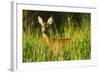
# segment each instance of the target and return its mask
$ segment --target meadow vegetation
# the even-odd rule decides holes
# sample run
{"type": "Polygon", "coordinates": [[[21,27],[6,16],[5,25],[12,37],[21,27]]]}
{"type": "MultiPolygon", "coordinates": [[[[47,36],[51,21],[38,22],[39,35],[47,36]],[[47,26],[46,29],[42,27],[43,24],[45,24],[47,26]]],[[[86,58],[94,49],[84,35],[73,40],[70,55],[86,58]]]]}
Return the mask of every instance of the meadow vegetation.
{"type": "MultiPolygon", "coordinates": [[[[43,38],[42,32],[41,31],[40,26],[35,29],[34,32],[32,32],[29,30],[23,31],[22,36],[22,50],[23,62],[37,62],[54,61],[59,61],[76,60],[87,60],[91,58],[91,31],[90,14],[88,13],[84,13],[81,15],[80,16],[81,22],[77,22],[79,23],[76,22],[80,20],[72,19],[72,18],[75,13],[73,13],[73,15],[67,16],[66,21],[60,25],[63,25],[59,27],[59,28],[58,30],[56,25],[54,31],[51,27],[51,29],[49,29],[49,33],[52,40],[54,40],[60,38],[69,38],[71,39],[71,43],[67,45],[67,44],[61,48],[61,52],[62,52],[64,53],[55,57],[52,53],[51,49],[47,44],[43,38]]],[[[55,22],[54,26],[56,24],[55,22]]],[[[24,22],[23,24],[25,24],[24,22]]]]}

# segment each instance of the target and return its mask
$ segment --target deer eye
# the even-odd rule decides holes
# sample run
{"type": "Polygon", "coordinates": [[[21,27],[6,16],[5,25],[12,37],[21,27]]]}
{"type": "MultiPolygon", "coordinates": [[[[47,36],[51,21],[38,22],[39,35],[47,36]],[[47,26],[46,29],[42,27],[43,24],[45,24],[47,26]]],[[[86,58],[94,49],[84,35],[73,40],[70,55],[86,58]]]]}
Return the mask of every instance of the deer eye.
{"type": "Polygon", "coordinates": [[[43,26],[39,26],[42,28],[43,28],[43,26]]]}
{"type": "Polygon", "coordinates": [[[46,28],[47,27],[50,25],[46,24],[46,28]]]}

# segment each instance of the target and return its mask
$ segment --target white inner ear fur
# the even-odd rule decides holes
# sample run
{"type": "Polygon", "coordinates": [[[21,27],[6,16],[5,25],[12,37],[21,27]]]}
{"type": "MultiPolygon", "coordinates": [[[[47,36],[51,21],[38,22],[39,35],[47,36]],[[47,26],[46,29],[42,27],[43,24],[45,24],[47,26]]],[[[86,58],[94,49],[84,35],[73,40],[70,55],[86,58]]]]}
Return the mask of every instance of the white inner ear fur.
{"type": "Polygon", "coordinates": [[[43,26],[44,25],[43,20],[39,15],[38,17],[38,22],[43,26]]]}
{"type": "Polygon", "coordinates": [[[47,22],[48,24],[52,24],[53,20],[53,17],[49,17],[48,21],[47,22]]]}

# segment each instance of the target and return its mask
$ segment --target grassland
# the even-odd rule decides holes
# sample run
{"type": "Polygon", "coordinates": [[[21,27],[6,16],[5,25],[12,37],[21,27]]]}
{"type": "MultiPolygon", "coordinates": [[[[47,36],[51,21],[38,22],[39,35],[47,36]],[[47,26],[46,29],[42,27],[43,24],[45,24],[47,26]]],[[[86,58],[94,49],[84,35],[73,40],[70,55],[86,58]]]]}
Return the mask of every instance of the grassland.
{"type": "Polygon", "coordinates": [[[72,43],[67,46],[65,46],[61,48],[63,50],[60,52],[63,52],[63,55],[59,55],[55,57],[52,53],[51,50],[51,48],[49,48],[42,36],[42,32],[37,29],[35,32],[36,33],[23,32],[22,36],[23,35],[22,39],[23,37],[23,43],[22,41],[23,46],[23,50],[22,48],[23,54],[23,62],[40,62],[49,61],[53,61],[57,60],[55,61],[71,60],[86,60],[91,58],[91,34],[90,21],[86,21],[84,18],[84,22],[83,20],[81,27],[75,27],[74,28],[73,23],[70,22],[69,26],[67,23],[64,23],[64,26],[59,29],[63,29],[63,31],[59,32],[58,31],[55,33],[51,30],[49,31],[50,35],[50,37],[54,40],[61,37],[67,38],[71,38],[72,43]]]}

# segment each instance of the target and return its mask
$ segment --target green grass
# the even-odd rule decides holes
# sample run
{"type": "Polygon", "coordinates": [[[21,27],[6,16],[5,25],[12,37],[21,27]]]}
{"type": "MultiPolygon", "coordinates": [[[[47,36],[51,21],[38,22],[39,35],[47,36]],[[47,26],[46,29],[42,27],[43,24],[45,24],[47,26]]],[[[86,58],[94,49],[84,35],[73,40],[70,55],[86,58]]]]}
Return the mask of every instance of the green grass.
{"type": "Polygon", "coordinates": [[[60,49],[63,49],[60,51],[64,53],[61,55],[59,55],[55,57],[52,53],[51,48],[49,48],[42,36],[42,35],[41,31],[38,31],[37,29],[37,31],[33,33],[23,32],[22,36],[23,35],[22,39],[23,37],[23,43],[22,41],[23,46],[23,50],[22,48],[23,54],[23,62],[40,62],[49,61],[53,61],[58,60],[56,61],[69,60],[86,60],[91,58],[91,43],[90,45],[91,39],[91,33],[90,24],[85,22],[84,22],[81,27],[82,28],[76,27],[74,27],[71,23],[70,25],[66,25],[66,24],[65,22],[65,26],[59,29],[64,29],[64,31],[59,33],[60,32],[53,33],[52,29],[51,31],[48,32],[50,32],[50,36],[52,39],[56,39],[60,37],[71,38],[72,43],[69,44],[71,45],[65,46],[64,46],[60,49]]]}

